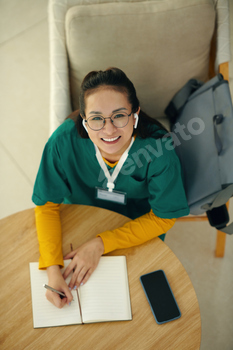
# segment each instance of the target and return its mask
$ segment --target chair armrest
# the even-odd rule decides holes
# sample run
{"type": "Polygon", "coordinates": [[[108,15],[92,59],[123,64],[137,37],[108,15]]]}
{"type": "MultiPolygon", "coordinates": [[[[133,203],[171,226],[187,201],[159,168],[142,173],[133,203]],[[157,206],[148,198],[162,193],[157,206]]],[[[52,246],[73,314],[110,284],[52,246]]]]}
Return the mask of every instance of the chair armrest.
{"type": "Polygon", "coordinates": [[[72,111],[70,99],[69,77],[68,60],[66,49],[65,34],[65,28],[64,23],[67,10],[67,1],[59,1],[49,0],[48,9],[49,35],[50,57],[50,135],[59,126],[72,111]]]}
{"type": "MultiPolygon", "coordinates": [[[[221,63],[229,62],[231,58],[230,47],[230,26],[229,1],[227,0],[215,0],[216,11],[217,15],[217,46],[216,59],[215,66],[216,74],[218,71],[218,67],[223,64],[221,63]]],[[[224,72],[224,67],[220,69],[224,72]]],[[[225,80],[227,77],[224,76],[225,80]]],[[[229,76],[228,75],[228,80],[229,80],[229,76]]]]}

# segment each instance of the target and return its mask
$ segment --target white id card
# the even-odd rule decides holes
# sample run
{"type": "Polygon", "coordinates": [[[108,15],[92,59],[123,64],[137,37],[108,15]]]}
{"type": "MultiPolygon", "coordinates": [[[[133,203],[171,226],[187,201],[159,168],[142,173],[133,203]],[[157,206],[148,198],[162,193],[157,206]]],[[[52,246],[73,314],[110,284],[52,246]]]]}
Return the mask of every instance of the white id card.
{"type": "Polygon", "coordinates": [[[114,202],[121,204],[126,205],[126,198],[127,194],[123,192],[114,191],[110,192],[111,191],[101,188],[97,188],[96,186],[96,198],[99,199],[114,202]]]}

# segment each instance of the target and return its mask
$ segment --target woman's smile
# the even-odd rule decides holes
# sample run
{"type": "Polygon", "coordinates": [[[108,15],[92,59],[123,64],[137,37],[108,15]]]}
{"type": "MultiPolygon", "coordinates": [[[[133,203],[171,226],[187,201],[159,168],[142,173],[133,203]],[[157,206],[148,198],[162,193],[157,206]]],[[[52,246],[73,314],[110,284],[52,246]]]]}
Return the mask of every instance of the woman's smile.
{"type": "Polygon", "coordinates": [[[110,138],[101,138],[102,141],[107,143],[110,144],[114,144],[118,142],[121,137],[122,136],[116,136],[118,137],[110,138]]]}

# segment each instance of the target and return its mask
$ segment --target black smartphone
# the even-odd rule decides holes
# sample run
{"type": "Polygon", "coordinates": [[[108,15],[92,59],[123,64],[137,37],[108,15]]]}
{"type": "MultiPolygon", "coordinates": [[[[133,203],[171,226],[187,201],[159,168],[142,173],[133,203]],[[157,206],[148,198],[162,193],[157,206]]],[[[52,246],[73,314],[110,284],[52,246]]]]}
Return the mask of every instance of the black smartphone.
{"type": "Polygon", "coordinates": [[[167,322],[172,321],[181,317],[181,313],[174,296],[167,279],[165,274],[163,270],[158,270],[141,276],[140,280],[155,319],[158,324],[162,324],[167,322]]]}

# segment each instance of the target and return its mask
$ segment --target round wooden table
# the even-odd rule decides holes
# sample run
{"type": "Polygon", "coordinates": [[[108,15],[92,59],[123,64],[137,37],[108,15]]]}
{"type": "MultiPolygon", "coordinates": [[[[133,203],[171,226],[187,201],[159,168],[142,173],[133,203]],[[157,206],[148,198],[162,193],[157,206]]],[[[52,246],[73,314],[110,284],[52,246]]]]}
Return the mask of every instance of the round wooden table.
{"type": "MultiPolygon", "coordinates": [[[[179,260],[163,241],[157,238],[139,246],[127,249],[118,250],[108,255],[126,255],[127,262],[133,321],[112,322],[60,327],[33,329],[29,268],[29,262],[38,261],[39,255],[34,214],[34,209],[29,209],[0,220],[0,224],[1,294],[0,300],[1,306],[1,328],[0,349],[34,349],[46,349],[111,350],[119,349],[126,350],[144,350],[149,349],[164,350],[173,349],[171,350],[199,349],[201,338],[201,323],[199,306],[193,286],[184,268],[179,260]],[[160,325],[156,323],[149,306],[139,280],[140,275],[153,271],[159,269],[164,269],[182,314],[181,318],[165,324],[160,325]]],[[[93,207],[77,205],[61,205],[61,212],[63,235],[63,254],[69,253],[71,241],[74,249],[78,246],[102,231],[119,227],[130,220],[126,217],[110,211],[93,207]]]]}

